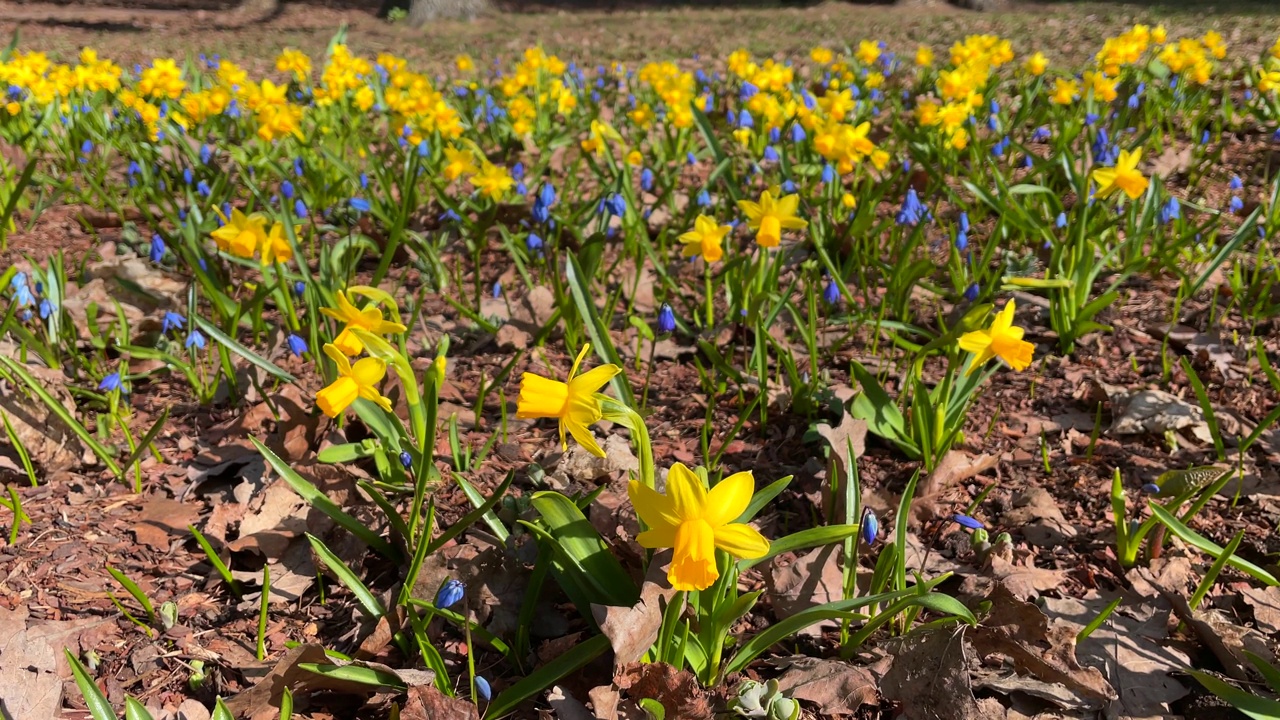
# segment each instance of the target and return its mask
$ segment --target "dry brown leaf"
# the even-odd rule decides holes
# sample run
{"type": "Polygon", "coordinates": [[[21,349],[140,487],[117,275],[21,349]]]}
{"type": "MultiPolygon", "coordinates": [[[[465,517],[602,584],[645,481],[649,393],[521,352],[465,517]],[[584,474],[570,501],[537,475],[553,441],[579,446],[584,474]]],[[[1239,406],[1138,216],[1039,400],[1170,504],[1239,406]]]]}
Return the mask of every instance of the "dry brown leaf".
{"type": "Polygon", "coordinates": [[[408,698],[400,714],[401,720],[476,720],[478,716],[477,708],[474,704],[458,698],[450,698],[431,685],[422,685],[408,689],[408,698]]]}
{"type": "Polygon", "coordinates": [[[142,509],[131,529],[139,542],[158,550],[167,550],[175,537],[185,538],[189,536],[188,526],[194,523],[199,517],[199,508],[193,504],[184,503],[158,495],[150,495],[142,500],[142,509]]]}
{"type": "MultiPolygon", "coordinates": [[[[0,388],[0,412],[6,415],[18,439],[27,450],[32,460],[46,476],[61,473],[78,465],[86,452],[76,435],[43,402],[34,396],[29,397],[24,387],[21,391],[6,384],[0,388]]],[[[67,380],[62,372],[28,364],[24,369],[75,418],[76,404],[67,390],[67,380]]],[[[16,352],[9,357],[17,357],[16,352]]]]}
{"type": "MultiPolygon", "coordinates": [[[[286,686],[296,695],[320,690],[367,696],[375,690],[367,684],[343,680],[301,669],[299,665],[304,663],[329,664],[341,663],[327,656],[322,646],[307,644],[289,649],[254,686],[226,700],[226,705],[235,717],[255,716],[274,708],[278,715],[282,695],[286,686]]],[[[381,664],[364,662],[356,664],[396,674],[411,690],[434,682],[434,674],[429,671],[409,670],[396,670],[381,664]]],[[[432,718],[445,717],[427,715],[432,718]]]]}
{"type": "Polygon", "coordinates": [[[1280,588],[1269,586],[1265,588],[1246,588],[1240,591],[1244,602],[1252,611],[1255,623],[1258,628],[1269,635],[1280,633],[1280,588]]]}
{"type": "Polygon", "coordinates": [[[1051,622],[1036,605],[1020,600],[1001,584],[996,584],[987,599],[993,603],[987,621],[972,631],[971,639],[976,650],[983,657],[994,653],[1009,658],[1020,673],[1029,673],[1043,681],[1061,683],[1078,695],[1083,702],[1094,708],[1105,707],[1117,698],[1116,692],[1097,669],[1082,667],[1075,657],[1075,629],[1067,623],[1051,622]]]}
{"type": "Polygon", "coordinates": [[[905,720],[1004,720],[1005,714],[1000,704],[979,704],[972,692],[966,660],[964,635],[953,628],[937,628],[916,633],[891,641],[893,664],[881,681],[880,691],[887,698],[901,704],[899,717],[905,720]]]}
{"type": "MultiPolygon", "coordinates": [[[[1190,665],[1190,657],[1170,641],[1167,630],[1169,607],[1165,602],[1162,610],[1143,621],[1127,616],[1123,602],[1103,625],[1094,630],[1075,650],[1082,664],[1095,668],[1102,672],[1120,693],[1112,708],[1115,714],[1138,717],[1171,714],[1170,705],[1185,696],[1189,691],[1185,685],[1169,675],[1190,665]]],[[[1077,632],[1094,619],[1103,611],[1112,598],[1096,596],[1085,600],[1044,598],[1044,611],[1048,617],[1070,624],[1077,632]]]]}
{"type": "Polygon", "coordinates": [[[1022,536],[1029,544],[1050,547],[1064,545],[1066,541],[1077,536],[1077,529],[1067,521],[1052,494],[1040,487],[1032,487],[1017,493],[1012,500],[1013,509],[1003,514],[1003,524],[1008,527],[1020,528],[1022,536]]]}
{"type": "Polygon", "coordinates": [[[13,720],[54,718],[60,715],[63,695],[63,678],[71,676],[62,651],[67,648],[78,654],[80,649],[79,637],[95,627],[109,624],[108,620],[98,619],[66,621],[30,621],[26,610],[10,611],[0,608],[0,708],[13,720]]]}
{"type": "Polygon", "coordinates": [[[772,661],[774,665],[784,671],[778,678],[780,689],[790,697],[817,704],[819,713],[825,715],[855,715],[863,705],[878,705],[878,695],[876,677],[867,669],[843,661],[800,656],[793,656],[772,661]]]}
{"type": "Polygon", "coordinates": [[[1046,569],[1034,567],[1034,554],[1026,553],[1024,557],[1012,562],[994,553],[990,557],[990,568],[992,576],[998,583],[1002,584],[1016,597],[1023,600],[1030,600],[1041,595],[1043,592],[1059,588],[1066,579],[1066,572],[1046,569]]]}
{"type": "Polygon", "coordinates": [[[630,608],[592,604],[592,613],[602,632],[609,638],[614,651],[614,662],[616,672],[625,666],[638,661],[652,647],[658,636],[662,621],[664,607],[676,593],[667,580],[666,566],[671,562],[672,550],[663,550],[655,555],[650,563],[641,591],[640,601],[630,608]]]}
{"type": "Polygon", "coordinates": [[[711,699],[706,691],[690,671],[676,668],[666,663],[650,663],[646,664],[633,664],[615,674],[615,684],[629,694],[634,699],[650,698],[660,703],[666,711],[666,717],[675,720],[711,720],[714,716],[711,699]]]}
{"type": "MultiPolygon", "coordinates": [[[[781,565],[778,558],[771,559],[769,571],[765,575],[767,587],[766,593],[778,619],[785,619],[805,610],[828,602],[844,599],[843,586],[843,574],[839,563],[840,546],[833,543],[809,551],[789,564],[781,565]]],[[[822,624],[818,623],[798,631],[802,634],[820,636],[822,624]]]]}

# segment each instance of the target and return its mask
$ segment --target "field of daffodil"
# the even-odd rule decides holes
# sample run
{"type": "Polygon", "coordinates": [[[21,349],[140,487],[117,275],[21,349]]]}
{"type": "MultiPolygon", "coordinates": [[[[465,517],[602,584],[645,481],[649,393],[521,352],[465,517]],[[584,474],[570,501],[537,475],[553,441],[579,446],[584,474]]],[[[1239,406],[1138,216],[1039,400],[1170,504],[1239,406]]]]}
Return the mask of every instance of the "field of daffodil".
{"type": "Polygon", "coordinates": [[[287,48],[262,75],[253,59],[200,54],[124,67],[91,47],[61,58],[15,41],[0,54],[0,481],[0,625],[24,640],[0,648],[0,704],[14,717],[159,718],[704,718],[893,717],[898,718],[1195,717],[1207,705],[1279,718],[1280,567],[1275,563],[1280,424],[1280,39],[1259,57],[1237,55],[1219,32],[1135,24],[1076,66],[997,35],[967,35],[946,47],[857,40],[788,58],[732,55],[586,66],[532,46],[505,63],[459,56],[438,76],[390,53],[362,57],[339,30],[322,55],[287,48]]]}

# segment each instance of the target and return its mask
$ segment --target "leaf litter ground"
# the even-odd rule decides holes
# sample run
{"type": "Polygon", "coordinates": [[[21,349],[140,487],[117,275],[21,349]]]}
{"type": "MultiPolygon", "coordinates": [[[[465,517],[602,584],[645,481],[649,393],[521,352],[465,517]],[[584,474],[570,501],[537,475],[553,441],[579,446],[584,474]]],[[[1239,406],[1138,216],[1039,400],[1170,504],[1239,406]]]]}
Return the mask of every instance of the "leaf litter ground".
{"type": "MultiPolygon", "coordinates": [[[[832,627],[809,628],[784,652],[749,667],[751,677],[775,677],[819,716],[1001,718],[1098,716],[1215,718],[1231,716],[1177,671],[1186,664],[1239,677],[1242,649],[1267,648],[1280,632],[1280,592],[1253,588],[1229,569],[1200,614],[1179,606],[1208,566],[1204,556],[1176,547],[1150,567],[1125,573],[1116,561],[1108,495],[1114,467],[1134,489],[1172,468],[1206,464],[1213,455],[1185,376],[1175,367],[1167,395],[1145,397],[1153,412],[1137,413],[1130,396],[1158,385],[1165,339],[1206,379],[1218,418],[1246,429],[1279,401],[1234,333],[1261,338],[1272,355],[1280,351],[1278,322],[1216,317],[1206,301],[1186,303],[1176,328],[1151,310],[1171,307],[1173,282],[1134,280],[1109,312],[1115,334],[1089,337],[1072,358],[1050,360],[1037,375],[998,374],[971,411],[964,457],[927,478],[911,525],[918,558],[929,573],[956,572],[950,592],[991,601],[998,610],[984,627],[872,643],[851,663],[838,660],[832,627]],[[1014,546],[980,559],[948,517],[994,486],[973,514],[1014,536],[1014,546]],[[1122,609],[1078,646],[1075,634],[1120,593],[1122,609]],[[1096,419],[1104,431],[1091,442],[1096,419]]],[[[0,538],[0,662],[6,709],[15,717],[86,717],[59,661],[63,646],[98,660],[97,677],[113,703],[135,695],[162,717],[206,718],[214,696],[234,696],[243,717],[267,717],[273,677],[312,683],[306,717],[386,717],[387,697],[351,695],[296,670],[325,646],[399,670],[386,629],[362,625],[351,596],[317,569],[304,536],[320,536],[378,592],[387,592],[395,575],[270,475],[246,437],[259,437],[307,478],[362,519],[374,518],[353,485],[365,470],[318,465],[313,453],[328,443],[359,440],[359,426],[339,428],[307,411],[321,380],[289,362],[278,341],[271,357],[301,378],[299,386],[202,408],[181,383],[158,380],[136,386],[134,432],[142,434],[166,407],[171,418],[158,442],[163,460],[145,459],[143,494],[109,481],[76,452],[56,459],[61,470],[39,487],[19,489],[31,521],[12,546],[0,538]],[[108,590],[139,614],[109,575],[107,565],[135,580],[154,603],[176,602],[178,623],[151,639],[120,615],[108,590]],[[191,524],[211,540],[247,591],[239,601],[221,584],[187,529],[191,524]],[[265,662],[255,658],[257,582],[265,565],[274,578],[265,662]],[[189,682],[201,662],[204,681],[189,682]]],[[[755,470],[758,478],[797,477],[764,520],[767,534],[806,527],[828,507],[826,443],[785,406],[786,398],[772,398],[767,422],[749,418],[737,438],[710,443],[728,468],[755,470]]],[[[542,486],[580,491],[606,485],[589,518],[606,537],[633,538],[639,527],[625,499],[626,443],[617,443],[610,464],[595,463],[577,449],[559,454],[551,427],[512,421],[508,434],[468,477],[484,492],[516,469],[523,494],[535,489],[525,470],[533,463],[545,470],[542,486]]],[[[494,337],[464,329],[445,302],[424,309],[424,346],[441,333],[456,335],[442,412],[458,414],[463,444],[477,448],[489,438],[500,414],[495,393],[479,411],[471,406],[483,382],[495,377],[540,321],[538,293],[505,281],[512,330],[494,337]]],[[[558,685],[538,706],[564,717],[631,717],[638,698],[656,698],[676,717],[707,717],[725,700],[669,669],[605,661],[558,685]]],[[[1280,515],[1280,432],[1262,438],[1264,456],[1193,521],[1193,528],[1222,545],[1244,529],[1241,557],[1269,568],[1280,544],[1271,531],[1280,515]]],[[[708,411],[690,360],[694,347],[659,346],[647,389],[656,464],[695,463],[702,454],[697,437],[708,411]]],[[[486,626],[512,628],[529,561],[469,532],[442,552],[421,582],[424,588],[452,573],[469,582],[469,610],[486,626]]],[[[740,629],[757,630],[839,590],[836,553],[819,550],[782,556],[743,579],[769,599],[740,629]]],[[[80,223],[75,208],[58,209],[13,238],[8,260],[62,248],[94,264],[121,237],[118,222],[80,223]]],[[[272,23],[217,30],[218,41],[245,48],[284,28],[318,43],[341,18],[355,20],[354,43],[393,45],[414,37],[350,12],[287,7],[272,23]]],[[[858,461],[867,498],[886,524],[914,467],[872,439],[858,461]]],[[[767,50],[798,52],[851,12],[866,13],[871,27],[884,27],[904,11],[826,6],[777,14],[801,31],[794,46],[767,50]]],[[[550,595],[536,611],[538,661],[546,662],[583,639],[585,626],[550,595]]],[[[1036,9],[1002,17],[909,13],[907,39],[959,22],[1010,35],[1037,33],[1036,9]]],[[[474,708],[415,686],[401,717],[473,718],[474,708]]],[[[166,28],[142,24],[140,44],[130,34],[91,40],[106,52],[164,54],[166,28]]],[[[557,43],[588,52],[619,18],[571,18],[557,43]]],[[[75,47],[86,31],[29,20],[50,8],[24,4],[23,32],[75,47]]],[[[549,347],[526,353],[502,388],[515,398],[519,371],[567,368],[572,359],[549,347]]],[[[442,628],[432,628],[455,670],[472,651],[480,668],[494,665],[487,651],[442,628]]],[[[1260,173],[1257,147],[1246,137],[1228,151],[1222,177],[1260,173]]],[[[444,485],[435,496],[445,525],[471,507],[457,489],[444,485]]],[[[460,49],[506,48],[484,21],[466,28],[460,49]]],[[[1018,319],[1033,340],[1051,343],[1042,309],[1028,301],[1018,319]]],[[[854,337],[829,363],[836,385],[851,383],[842,371],[870,339],[854,337]]],[[[681,53],[677,39],[654,51],[638,30],[620,50],[644,56],[681,53]]],[[[519,46],[546,36],[545,16],[518,17],[519,46]]],[[[717,428],[732,428],[743,408],[723,399],[709,413],[717,428]]],[[[1122,11],[1090,29],[1100,36],[1136,18],[1122,11]]],[[[0,454],[0,471],[10,483],[21,479],[14,457],[0,454]]],[[[751,28],[777,11],[731,10],[751,28]]],[[[834,438],[858,433],[847,418],[830,417],[834,438]]],[[[650,16],[643,33],[662,34],[662,20],[650,16]]],[[[1097,8],[1052,11],[1051,21],[1097,8]]],[[[481,287],[503,279],[495,262],[481,287]]],[[[618,336],[618,348],[635,348],[635,337],[618,336]]],[[[740,44],[777,42],[749,34],[740,44]]]]}

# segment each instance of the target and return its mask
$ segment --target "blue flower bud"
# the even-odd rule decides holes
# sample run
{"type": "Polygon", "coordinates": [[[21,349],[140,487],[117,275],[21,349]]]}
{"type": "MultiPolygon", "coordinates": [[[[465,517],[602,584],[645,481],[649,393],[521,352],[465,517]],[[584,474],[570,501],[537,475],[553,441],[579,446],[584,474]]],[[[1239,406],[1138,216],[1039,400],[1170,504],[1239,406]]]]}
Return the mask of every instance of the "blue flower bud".
{"type": "Polygon", "coordinates": [[[754,128],[754,121],[752,116],[748,110],[744,109],[738,114],[738,125],[742,128],[754,128]]]}
{"type": "Polygon", "coordinates": [[[287,200],[292,200],[294,196],[295,190],[293,185],[290,181],[286,180],[280,184],[280,195],[287,200]]]}
{"type": "Polygon", "coordinates": [[[450,579],[439,589],[435,602],[435,606],[439,609],[445,609],[450,607],[460,601],[463,597],[465,593],[465,587],[463,583],[455,579],[450,579]]]}
{"type": "Polygon", "coordinates": [[[956,250],[962,251],[966,250],[969,243],[967,233],[962,230],[958,232],[955,242],[956,250]]]}
{"type": "Polygon", "coordinates": [[[1237,196],[1230,197],[1229,206],[1230,211],[1237,213],[1243,209],[1243,202],[1241,198],[1237,196]]]}
{"type": "Polygon", "coordinates": [[[795,184],[792,180],[788,179],[781,184],[781,191],[788,194],[796,192],[797,188],[795,184]]]}
{"type": "Polygon", "coordinates": [[[92,141],[88,139],[83,141],[81,148],[81,153],[85,155],[89,155],[94,150],[94,145],[92,141]]]}
{"type": "Polygon", "coordinates": [[[1154,483],[1147,483],[1142,486],[1142,491],[1147,494],[1158,494],[1161,490],[1160,486],[1154,483]]]}
{"type": "Polygon", "coordinates": [[[1067,218],[1065,212],[1060,212],[1057,217],[1055,223],[1056,228],[1061,229],[1066,227],[1068,223],[1067,218]]]}
{"type": "Polygon", "coordinates": [[[711,205],[711,198],[708,191],[705,188],[700,191],[695,200],[696,204],[701,207],[707,207],[711,205]]]}
{"type": "Polygon", "coordinates": [[[962,211],[959,216],[958,221],[958,225],[960,232],[966,233],[970,230],[971,226],[967,212],[962,211]]]}
{"type": "MultiPolygon", "coordinates": [[[[697,162],[696,157],[692,151],[689,151],[686,156],[686,160],[688,165],[695,165],[697,162]]],[[[1277,135],[1280,136],[1280,131],[1277,131],[1277,135]]]]}
{"type": "Polygon", "coordinates": [[[657,332],[664,335],[672,333],[676,328],[676,321],[673,310],[669,304],[663,303],[660,308],[657,320],[657,332]]]}
{"type": "Polygon", "coordinates": [[[361,173],[359,177],[359,182],[362,189],[368,189],[368,178],[366,173],[361,173]]]}
{"type": "Polygon", "coordinates": [[[299,219],[306,219],[308,216],[308,212],[307,207],[302,199],[300,198],[294,202],[294,209],[295,215],[297,215],[299,219]]]}
{"type": "Polygon", "coordinates": [[[765,161],[776,162],[780,159],[777,151],[771,144],[764,149],[763,158],[765,161]]]}
{"type": "Polygon", "coordinates": [[[203,144],[199,152],[199,156],[202,164],[208,164],[213,154],[213,148],[207,144],[203,144]]]}
{"type": "Polygon", "coordinates": [[[159,263],[163,257],[166,251],[166,245],[164,241],[158,234],[154,234],[151,240],[150,247],[150,258],[152,262],[159,263]]]}
{"type": "Polygon", "coordinates": [[[1229,186],[1231,190],[1239,190],[1243,188],[1243,182],[1238,176],[1234,175],[1230,178],[1229,186]]]}
{"type": "Polygon", "coordinates": [[[868,509],[864,515],[861,529],[861,537],[865,545],[873,545],[879,536],[879,522],[874,512],[868,509]]]}
{"type": "Polygon", "coordinates": [[[491,698],[491,688],[489,683],[484,677],[477,675],[475,679],[476,692],[482,701],[489,702],[491,698]]]}
{"type": "Polygon", "coordinates": [[[835,170],[833,166],[829,164],[824,164],[822,171],[821,180],[824,184],[831,184],[835,179],[835,170]]]}
{"type": "Polygon", "coordinates": [[[807,136],[805,130],[799,123],[792,124],[791,134],[791,138],[794,143],[799,143],[804,141],[807,136]]]}
{"type": "Polygon", "coordinates": [[[967,529],[974,530],[984,529],[983,523],[969,516],[962,514],[957,514],[952,517],[953,521],[967,529]]]}
{"type": "Polygon", "coordinates": [[[196,189],[198,194],[203,197],[209,197],[211,194],[211,189],[206,180],[200,180],[197,185],[196,189]]]}
{"type": "Polygon", "coordinates": [[[357,197],[354,197],[349,200],[349,206],[359,212],[366,212],[370,211],[371,207],[370,203],[365,199],[357,197]]]}
{"type": "Polygon", "coordinates": [[[825,302],[829,305],[834,305],[838,303],[841,297],[841,294],[839,286],[834,279],[829,279],[825,286],[823,296],[825,302]]]}
{"type": "Polygon", "coordinates": [[[400,451],[398,458],[403,468],[407,470],[411,468],[412,464],[412,456],[406,451],[400,451]]]}
{"type": "Polygon", "coordinates": [[[652,191],[654,184],[654,174],[652,170],[646,167],[642,171],[640,177],[640,188],[646,192],[652,191]]]}
{"type": "Polygon", "coordinates": [[[492,297],[496,299],[500,298],[502,294],[502,286],[500,280],[496,280],[492,287],[492,297]]]}
{"type": "Polygon", "coordinates": [[[419,142],[416,148],[418,156],[424,158],[430,154],[430,148],[428,142],[424,139],[419,142]]]}
{"type": "Polygon", "coordinates": [[[544,245],[544,242],[542,238],[536,234],[530,233],[526,239],[526,245],[529,250],[536,252],[541,251],[544,245]]]}

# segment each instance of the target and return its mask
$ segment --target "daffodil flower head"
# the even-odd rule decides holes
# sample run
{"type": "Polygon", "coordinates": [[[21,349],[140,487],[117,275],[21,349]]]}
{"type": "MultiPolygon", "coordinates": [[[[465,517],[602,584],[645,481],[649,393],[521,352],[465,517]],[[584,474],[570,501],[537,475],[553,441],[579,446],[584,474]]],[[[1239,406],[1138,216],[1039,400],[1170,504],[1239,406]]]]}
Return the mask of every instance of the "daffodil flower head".
{"type": "Polygon", "coordinates": [[[696,257],[700,256],[708,263],[714,263],[720,261],[723,256],[722,242],[725,237],[731,229],[731,225],[720,225],[715,219],[705,215],[700,215],[696,218],[694,229],[684,233],[677,238],[685,245],[682,252],[684,257],[696,257]]]}
{"type": "Polygon", "coordinates": [[[588,343],[582,349],[573,363],[566,382],[561,382],[527,372],[523,374],[517,408],[517,419],[557,418],[562,448],[567,449],[566,432],[571,435],[587,450],[598,457],[605,457],[605,453],[599,446],[588,426],[600,420],[603,414],[599,390],[622,370],[616,365],[604,364],[577,376],[578,370],[590,348],[588,343]]]}
{"type": "Polygon", "coordinates": [[[265,228],[267,218],[257,212],[247,216],[238,209],[232,209],[230,219],[218,208],[213,209],[223,221],[223,226],[211,233],[220,250],[229,252],[239,257],[251,258],[266,241],[267,235],[265,228]]]}
{"type": "Polygon", "coordinates": [[[775,189],[762,191],[759,202],[741,200],[737,203],[747,217],[749,227],[757,232],[756,239],[759,245],[766,248],[779,246],[782,230],[799,230],[807,227],[808,222],[796,216],[799,200],[796,194],[781,196],[781,189],[775,189]]]}
{"type": "Polygon", "coordinates": [[[400,323],[385,321],[381,309],[374,303],[362,309],[357,309],[348,298],[346,292],[337,292],[337,308],[321,308],[321,313],[347,324],[332,344],[347,356],[356,356],[364,350],[364,345],[351,330],[361,329],[377,335],[390,335],[405,332],[407,328],[400,323]]]}
{"type": "Polygon", "coordinates": [[[719,576],[715,555],[717,548],[737,558],[752,559],[763,557],[769,550],[769,542],[752,526],[734,521],[747,509],[755,490],[755,482],[751,472],[740,472],[725,478],[708,492],[700,476],[678,462],[668,471],[665,496],[636,479],[629,483],[628,495],[639,517],[649,528],[637,537],[638,544],[647,548],[673,547],[673,559],[668,570],[668,580],[676,590],[702,590],[714,583],[719,576]]]}
{"type": "Polygon", "coordinates": [[[380,359],[372,357],[365,357],[352,364],[344,353],[333,344],[326,344],[323,349],[325,354],[337,365],[338,377],[334,382],[317,392],[316,401],[320,409],[330,418],[336,417],[358,398],[368,399],[389,412],[393,410],[390,400],[380,394],[376,387],[386,375],[386,363],[380,359]]]}
{"type": "Polygon", "coordinates": [[[971,374],[993,357],[999,357],[1017,371],[1022,371],[1030,365],[1034,354],[1034,345],[1022,339],[1024,334],[1024,328],[1013,326],[1015,302],[1011,299],[1001,311],[997,313],[988,329],[969,332],[959,338],[959,348],[976,355],[966,371],[966,375],[971,374]]]}
{"type": "Polygon", "coordinates": [[[1113,168],[1105,167],[1094,170],[1092,177],[1099,187],[1095,197],[1105,199],[1120,189],[1132,200],[1136,200],[1145,193],[1150,181],[1136,168],[1141,159],[1142,152],[1140,148],[1131,152],[1121,150],[1113,168]]]}

